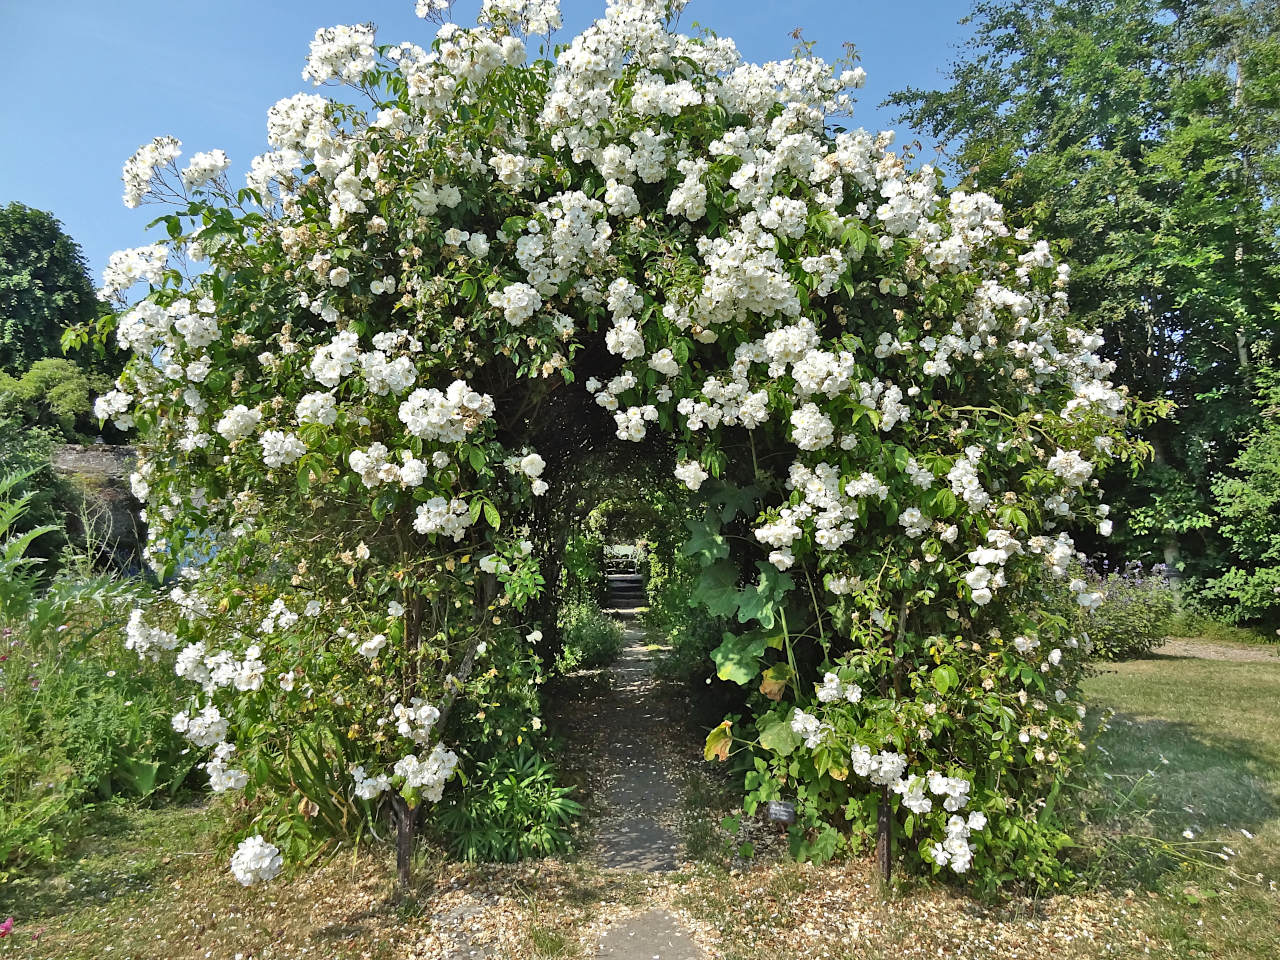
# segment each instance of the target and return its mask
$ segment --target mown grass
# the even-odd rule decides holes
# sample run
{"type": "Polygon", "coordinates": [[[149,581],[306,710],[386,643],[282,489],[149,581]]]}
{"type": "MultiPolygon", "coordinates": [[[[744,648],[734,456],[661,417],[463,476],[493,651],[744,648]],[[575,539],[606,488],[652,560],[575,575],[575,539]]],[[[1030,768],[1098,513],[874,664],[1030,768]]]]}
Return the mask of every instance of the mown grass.
{"type": "Polygon", "coordinates": [[[1092,836],[1099,846],[1089,851],[1100,883],[1141,890],[1145,904],[1142,923],[1164,944],[1165,956],[1271,960],[1280,954],[1280,781],[1280,660],[1245,662],[1156,655],[1149,658],[1107,666],[1086,684],[1087,697],[1097,706],[1117,711],[1099,742],[1103,790],[1094,799],[1092,836]]]}

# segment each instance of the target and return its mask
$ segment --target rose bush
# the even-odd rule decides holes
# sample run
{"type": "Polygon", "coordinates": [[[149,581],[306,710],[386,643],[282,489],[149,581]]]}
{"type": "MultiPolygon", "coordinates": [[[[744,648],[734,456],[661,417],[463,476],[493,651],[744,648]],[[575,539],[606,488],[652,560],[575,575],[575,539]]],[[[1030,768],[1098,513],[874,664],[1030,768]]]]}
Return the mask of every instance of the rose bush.
{"type": "MultiPolygon", "coordinates": [[[[148,291],[120,316],[116,337],[137,356],[98,412],[143,437],[134,490],[148,502],[151,562],[177,580],[165,604],[135,612],[128,641],[141,657],[171,657],[192,693],[173,725],[204,749],[212,786],[262,797],[272,842],[241,848],[234,869],[242,883],[262,880],[324,836],[351,833],[391,797],[404,839],[451,779],[502,747],[538,743],[539,623],[530,618],[548,560],[523,530],[547,491],[571,477],[559,438],[605,413],[615,443],[668,443],[673,477],[708,506],[684,547],[701,569],[696,596],[713,613],[743,625],[713,653],[720,678],[751,688],[750,715],[711,732],[708,757],[749,749],[749,805],[785,793],[801,801],[796,852],[819,858],[884,815],[914,862],[993,880],[1051,876],[1062,834],[1051,814],[1058,785],[1080,755],[1077,655],[1068,620],[1037,605],[1045,575],[1064,577],[1075,554],[1067,524],[1109,525],[1093,476],[1104,464],[1139,453],[1125,426],[1147,412],[1110,383],[1095,332],[1072,325],[1063,291],[1068,272],[1045,244],[1006,227],[1000,205],[984,194],[941,194],[938,173],[890,150],[894,136],[842,128],[863,72],[806,55],[758,66],[743,61],[730,39],[674,33],[668,0],[619,0],[551,60],[528,57],[528,40],[560,25],[554,0],[486,0],[476,28],[444,22],[431,45],[380,45],[368,24],[319,30],[303,77],[358,93],[360,104],[300,93],[268,111],[268,152],[253,159],[244,188],[233,188],[222,152],[197,153],[186,166],[172,137],[145,146],[125,165],[125,203],[169,201],[162,241],[113,255],[103,281],[108,296],[148,291]]],[[[448,3],[418,0],[422,17],[445,20],[448,3]]],[[[1070,584],[1083,607],[1098,601],[1081,581],[1070,584]]]]}

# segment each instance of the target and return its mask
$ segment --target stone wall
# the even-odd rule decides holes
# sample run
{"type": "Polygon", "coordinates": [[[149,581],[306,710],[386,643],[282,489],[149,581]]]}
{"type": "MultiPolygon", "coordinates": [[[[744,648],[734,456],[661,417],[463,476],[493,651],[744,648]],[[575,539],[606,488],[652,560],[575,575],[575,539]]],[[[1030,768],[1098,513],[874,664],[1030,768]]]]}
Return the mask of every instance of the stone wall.
{"type": "Polygon", "coordinates": [[[72,493],[68,519],[68,535],[77,543],[87,546],[98,554],[103,563],[125,570],[133,570],[141,567],[141,553],[145,538],[145,527],[140,517],[141,504],[132,496],[128,478],[136,458],[133,446],[102,444],[68,444],[55,447],[51,458],[55,470],[67,480],[72,493]]]}

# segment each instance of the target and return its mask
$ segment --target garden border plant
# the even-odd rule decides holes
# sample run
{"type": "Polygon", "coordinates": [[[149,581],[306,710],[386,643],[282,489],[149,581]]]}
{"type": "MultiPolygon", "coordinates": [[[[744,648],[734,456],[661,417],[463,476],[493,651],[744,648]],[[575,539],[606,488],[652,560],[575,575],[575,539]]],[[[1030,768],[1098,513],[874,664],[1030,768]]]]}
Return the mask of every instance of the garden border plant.
{"type": "MultiPolygon", "coordinates": [[[[811,56],[753,66],[725,38],[674,33],[680,2],[620,0],[573,42],[530,60],[526,44],[560,25],[555,0],[486,0],[475,29],[444,23],[431,45],[379,45],[369,24],[319,30],[303,77],[358,92],[363,106],[300,93],[268,111],[269,152],[254,159],[244,188],[232,188],[222,151],[198,153],[179,168],[179,142],[161,136],[125,164],[125,203],[168,202],[159,242],[112,255],[103,280],[109,297],[149,285],[114,328],[136,359],[97,409],[142,438],[134,491],[147,502],[151,562],[175,583],[165,602],[134,612],[128,642],[141,657],[171,657],[193,693],[173,724],[203,750],[214,790],[242,790],[260,805],[259,832],[239,844],[231,869],[242,883],[263,881],[333,836],[351,836],[389,802],[397,813],[402,880],[419,814],[496,753],[539,745],[540,624],[534,617],[550,557],[526,533],[548,491],[570,478],[582,435],[670,445],[674,476],[707,505],[682,549],[699,563],[698,602],[737,625],[713,654],[719,676],[748,690],[747,710],[710,733],[707,758],[749,751],[748,806],[787,795],[799,802],[796,855],[830,857],[847,836],[878,835],[886,874],[896,838],[908,866],[971,875],[983,884],[1060,879],[1057,791],[1080,757],[1079,654],[1068,620],[1037,607],[1045,573],[1065,578],[1075,552],[1067,524],[1109,525],[1093,473],[1143,453],[1130,428],[1154,412],[1111,384],[1097,335],[1070,322],[1064,290],[1068,272],[1045,243],[1005,227],[1000,206],[984,194],[941,194],[939,173],[890,150],[893,136],[843,128],[862,70],[811,56]]],[[[447,1],[417,0],[423,18],[445,20],[447,1]]],[[[1099,600],[1081,580],[1070,582],[1081,607],[1099,600]]]]}

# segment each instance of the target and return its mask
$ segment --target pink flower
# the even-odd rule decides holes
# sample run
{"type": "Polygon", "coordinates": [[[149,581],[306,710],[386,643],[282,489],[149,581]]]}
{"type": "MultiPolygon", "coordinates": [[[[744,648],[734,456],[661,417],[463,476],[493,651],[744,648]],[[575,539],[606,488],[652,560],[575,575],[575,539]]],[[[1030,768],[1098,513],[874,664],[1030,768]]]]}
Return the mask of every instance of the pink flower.
{"type": "Polygon", "coordinates": [[[13,927],[15,922],[14,917],[10,916],[0,923],[0,938],[7,937],[13,927]]]}

